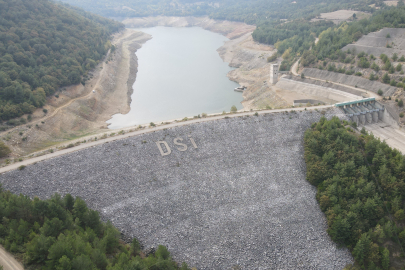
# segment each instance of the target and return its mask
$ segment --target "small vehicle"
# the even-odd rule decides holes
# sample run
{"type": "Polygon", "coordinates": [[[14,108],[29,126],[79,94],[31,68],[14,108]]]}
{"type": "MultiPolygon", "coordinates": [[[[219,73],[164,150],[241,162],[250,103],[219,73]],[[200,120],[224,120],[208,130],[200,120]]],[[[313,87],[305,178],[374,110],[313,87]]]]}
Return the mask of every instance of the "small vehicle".
{"type": "Polygon", "coordinates": [[[95,93],[95,90],[91,91],[94,93],[95,93]]]}

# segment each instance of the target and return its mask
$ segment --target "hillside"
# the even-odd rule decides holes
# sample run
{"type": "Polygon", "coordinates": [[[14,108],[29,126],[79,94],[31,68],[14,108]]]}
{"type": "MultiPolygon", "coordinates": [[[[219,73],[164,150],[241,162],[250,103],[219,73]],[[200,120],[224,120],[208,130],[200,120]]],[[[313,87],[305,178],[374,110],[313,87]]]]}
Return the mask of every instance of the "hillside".
{"type": "Polygon", "coordinates": [[[46,96],[52,95],[59,87],[73,84],[86,83],[86,72],[94,67],[103,57],[111,46],[109,39],[111,34],[123,28],[122,24],[102,17],[45,0],[21,0],[17,1],[5,0],[0,0],[0,120],[5,121],[28,113],[32,113],[35,108],[42,107],[46,101],[46,96]]]}
{"type": "MultiPolygon", "coordinates": [[[[347,249],[339,249],[326,233],[326,219],[315,198],[316,190],[305,179],[305,171],[303,140],[304,131],[324,115],[329,118],[335,115],[346,118],[339,109],[333,108],[323,111],[314,109],[303,110],[234,114],[230,114],[147,128],[126,134],[127,138],[107,142],[98,136],[99,145],[77,151],[30,165],[23,169],[0,174],[0,180],[5,190],[43,199],[50,198],[56,190],[62,195],[69,193],[83,199],[93,209],[99,211],[103,220],[110,220],[125,237],[136,237],[146,249],[160,245],[166,245],[174,260],[201,269],[320,269],[324,270],[341,269],[353,261],[347,249]],[[156,142],[161,142],[162,149],[171,149],[171,153],[163,157],[156,142]],[[179,137],[188,149],[184,151],[173,142],[179,137]]],[[[171,269],[167,268],[140,268],[145,269],[171,269]]]]}
{"type": "MultiPolygon", "coordinates": [[[[289,69],[289,64],[294,62],[301,56],[302,73],[306,76],[336,82],[342,81],[352,86],[370,90],[383,96],[384,104],[388,104],[393,110],[393,114],[400,123],[405,123],[403,103],[405,84],[405,79],[403,66],[405,62],[405,46],[403,40],[403,36],[405,32],[405,5],[401,2],[398,7],[388,7],[376,12],[370,18],[359,20],[355,19],[329,28],[319,34],[319,41],[316,45],[312,46],[312,50],[303,50],[302,55],[294,54],[294,45],[288,59],[284,59],[285,66],[289,69]],[[364,83],[350,83],[361,81],[367,81],[370,86],[365,87],[364,83]],[[384,91],[389,88],[395,91],[384,91]],[[332,78],[342,78],[337,80],[332,78]]],[[[285,49],[288,39],[280,43],[279,49],[285,49]]]]}
{"type": "Polygon", "coordinates": [[[299,1],[267,0],[219,0],[215,1],[207,0],[180,0],[176,1],[170,0],[119,0],[115,1],[103,0],[62,0],[62,1],[101,15],[111,17],[139,17],[165,15],[166,16],[209,16],[213,19],[236,21],[241,21],[250,24],[258,24],[264,21],[284,19],[292,19],[304,17],[314,17],[320,13],[332,11],[344,8],[349,9],[361,9],[365,11],[371,11],[375,8],[370,7],[371,2],[380,5],[380,3],[375,1],[343,0],[338,2],[331,0],[303,0],[299,1]]]}
{"type": "Polygon", "coordinates": [[[0,187],[0,205],[2,221],[0,225],[0,242],[2,246],[24,264],[24,268],[32,270],[43,269],[105,270],[144,269],[190,270],[184,262],[180,268],[177,263],[172,260],[169,251],[163,246],[159,245],[153,255],[142,252],[140,243],[135,239],[131,239],[131,244],[125,244],[118,230],[109,222],[105,223],[100,220],[100,214],[96,211],[89,209],[84,201],[78,197],[74,198],[69,194],[62,196],[56,193],[51,198],[46,200],[32,199],[27,196],[19,196],[4,190],[0,187]]]}
{"type": "Polygon", "coordinates": [[[405,193],[404,172],[405,164],[403,155],[397,150],[392,149],[384,142],[367,133],[363,127],[361,134],[348,127],[348,123],[337,118],[328,121],[323,117],[318,123],[314,123],[305,133],[305,159],[307,167],[307,180],[317,187],[317,199],[328,220],[328,233],[334,241],[349,248],[356,262],[355,266],[344,268],[348,270],[363,269],[403,269],[404,264],[403,251],[405,236],[404,191],[405,193]]]}

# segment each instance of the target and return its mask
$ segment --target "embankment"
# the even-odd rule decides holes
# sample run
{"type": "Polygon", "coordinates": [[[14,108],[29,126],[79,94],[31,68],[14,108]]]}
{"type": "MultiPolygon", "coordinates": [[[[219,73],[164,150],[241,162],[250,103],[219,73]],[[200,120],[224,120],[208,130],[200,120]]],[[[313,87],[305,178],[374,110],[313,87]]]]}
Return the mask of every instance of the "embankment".
{"type": "Polygon", "coordinates": [[[302,72],[305,76],[327,81],[339,83],[351,86],[356,87],[377,93],[380,88],[383,92],[383,96],[389,96],[393,95],[396,91],[396,87],[391,86],[374,81],[369,80],[361,77],[350,75],[340,74],[342,73],[330,72],[325,70],[321,70],[313,68],[305,68],[302,72]]]}
{"type": "Polygon", "coordinates": [[[405,54],[405,38],[404,40],[405,29],[397,28],[384,28],[379,31],[370,33],[362,37],[356,42],[353,44],[349,44],[342,49],[343,51],[350,50],[354,50],[358,53],[362,51],[368,54],[372,54],[377,57],[384,53],[390,57],[395,53],[400,56],[405,54]]]}
{"type": "Polygon", "coordinates": [[[56,192],[63,194],[69,193],[84,199],[90,207],[99,211],[103,217],[118,227],[124,235],[131,237],[136,236],[146,248],[162,244],[167,246],[176,261],[186,261],[188,265],[204,269],[341,269],[353,260],[348,250],[339,248],[326,233],[326,220],[315,198],[316,189],[306,181],[303,142],[304,131],[324,115],[329,118],[335,115],[346,118],[339,109],[332,108],[325,111],[300,111],[242,116],[169,128],[103,144],[27,166],[24,170],[16,170],[0,175],[0,181],[4,188],[18,194],[48,198],[56,192]],[[162,156],[155,142],[164,140],[171,149],[170,155],[162,156]],[[187,148],[176,146],[173,141],[180,137],[187,148]]]}
{"type": "Polygon", "coordinates": [[[287,77],[282,77],[275,86],[283,90],[278,94],[286,100],[292,105],[296,99],[303,99],[308,98],[321,101],[326,104],[333,104],[337,102],[341,102],[354,100],[362,98],[361,95],[357,95],[344,91],[335,89],[330,87],[326,87],[321,85],[315,85],[308,82],[293,80],[287,77]]]}

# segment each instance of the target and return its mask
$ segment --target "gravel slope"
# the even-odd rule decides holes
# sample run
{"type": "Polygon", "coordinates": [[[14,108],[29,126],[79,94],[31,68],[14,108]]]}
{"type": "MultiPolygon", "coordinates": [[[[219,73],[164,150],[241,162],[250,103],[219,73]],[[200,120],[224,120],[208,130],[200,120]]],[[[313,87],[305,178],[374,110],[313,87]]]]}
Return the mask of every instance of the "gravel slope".
{"type": "MultiPolygon", "coordinates": [[[[305,179],[305,163],[303,157],[303,133],[310,125],[321,117],[320,112],[294,112],[225,119],[167,129],[104,144],[32,165],[21,171],[13,171],[1,175],[0,180],[4,188],[15,192],[48,199],[54,192],[74,194],[83,198],[92,207],[100,211],[105,219],[111,220],[125,235],[138,237],[145,248],[162,244],[167,245],[176,261],[183,261],[200,269],[228,269],[238,264],[242,269],[341,269],[353,260],[347,249],[338,249],[326,233],[326,220],[315,199],[316,190],[305,179]],[[161,156],[155,142],[165,140],[171,149],[171,155],[161,156]],[[189,149],[182,152],[175,149],[183,147],[174,145],[173,140],[180,137],[189,149]],[[193,138],[198,148],[194,148],[188,137],[193,138]]],[[[337,115],[344,117],[339,109],[330,109],[325,116],[337,115]]]]}

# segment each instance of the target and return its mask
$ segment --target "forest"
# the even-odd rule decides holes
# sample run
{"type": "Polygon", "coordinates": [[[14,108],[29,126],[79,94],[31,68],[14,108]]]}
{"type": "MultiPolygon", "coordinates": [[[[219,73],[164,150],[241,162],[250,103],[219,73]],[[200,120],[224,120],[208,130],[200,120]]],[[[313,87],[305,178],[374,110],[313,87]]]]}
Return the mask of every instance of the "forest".
{"type": "Polygon", "coordinates": [[[313,124],[311,128],[307,130],[304,137],[305,159],[307,166],[307,180],[317,188],[317,198],[321,209],[326,215],[328,227],[327,232],[334,241],[349,248],[356,262],[354,265],[348,266],[344,269],[385,269],[402,269],[405,264],[404,252],[405,244],[405,158],[399,151],[391,148],[384,142],[367,133],[364,128],[360,132],[353,128],[356,124],[343,121],[335,117],[328,121],[324,117],[318,122],[313,124]]]}
{"type": "Polygon", "coordinates": [[[252,35],[255,41],[262,43],[275,45],[278,54],[283,57],[283,61],[280,67],[281,71],[289,70],[297,55],[301,55],[305,51],[309,50],[320,33],[334,26],[333,22],[329,21],[310,22],[303,19],[298,19],[291,22],[282,24],[279,22],[269,22],[258,26],[252,35]]]}
{"type": "Polygon", "coordinates": [[[276,21],[282,19],[286,19],[291,20],[301,18],[312,18],[322,12],[329,12],[344,8],[367,11],[375,10],[368,5],[375,4],[379,5],[380,1],[372,0],[343,0],[339,1],[329,0],[308,0],[294,1],[272,0],[218,0],[214,1],[208,0],[180,0],[176,1],[170,0],[118,0],[114,1],[104,0],[61,0],[64,2],[80,7],[84,9],[104,16],[121,18],[128,17],[138,17],[163,15],[168,16],[208,16],[211,18],[220,20],[241,21],[250,24],[259,24],[266,21],[276,21]]]}
{"type": "Polygon", "coordinates": [[[172,260],[169,251],[162,245],[158,246],[156,250],[147,254],[143,253],[140,243],[134,238],[130,244],[126,244],[120,237],[120,233],[110,222],[106,223],[102,222],[98,212],[88,208],[85,202],[81,199],[68,194],[63,197],[57,194],[46,200],[41,200],[36,197],[32,199],[23,195],[16,195],[0,188],[0,244],[23,262],[25,269],[31,270],[38,269],[63,270],[189,270],[188,266],[184,263],[180,266],[172,260]]]}
{"type": "Polygon", "coordinates": [[[309,21],[321,13],[335,11],[341,9],[349,9],[373,13],[378,8],[384,8],[385,4],[379,0],[349,0],[337,1],[329,0],[325,1],[319,0],[286,1],[278,0],[219,0],[214,2],[210,1],[184,0],[175,1],[171,0],[119,0],[112,2],[108,0],[62,0],[62,1],[105,16],[118,18],[167,15],[168,16],[208,16],[213,19],[221,20],[238,21],[258,25],[253,34],[254,40],[259,42],[277,46],[279,56],[283,56],[283,61],[280,67],[281,71],[288,70],[297,58],[297,55],[302,55],[304,51],[309,50],[320,33],[330,28],[334,28],[333,23],[324,21],[318,22],[309,21]]]}
{"type": "Polygon", "coordinates": [[[46,101],[46,97],[52,95],[59,87],[86,82],[81,78],[98,63],[104,57],[111,46],[109,39],[111,34],[123,28],[123,24],[76,9],[71,8],[45,0],[0,0],[0,120],[5,121],[26,114],[32,113],[35,108],[42,107],[46,101]]]}
{"type": "MultiPolygon", "coordinates": [[[[370,18],[343,23],[329,28],[319,34],[319,41],[316,45],[312,44],[312,50],[299,51],[291,57],[285,59],[297,59],[298,56],[302,56],[300,64],[304,67],[312,67],[327,70],[333,72],[343,73],[347,75],[363,76],[373,81],[380,81],[380,82],[405,89],[405,84],[403,76],[398,76],[404,74],[403,66],[405,61],[405,56],[395,53],[390,57],[384,54],[377,57],[371,54],[369,55],[363,52],[358,52],[354,49],[342,50],[343,47],[356,41],[371,32],[376,32],[383,28],[405,28],[405,7],[403,2],[399,2],[399,7],[388,7],[374,13],[370,18]]],[[[387,35],[387,48],[392,47],[392,43],[388,43],[389,37],[387,35]]],[[[288,43],[288,38],[279,44],[288,43]]],[[[288,48],[297,48],[292,43],[288,48]]]]}
{"type": "Polygon", "coordinates": [[[401,28],[405,28],[405,8],[402,1],[398,7],[393,7],[384,9],[376,12],[369,18],[356,21],[349,23],[343,23],[342,25],[331,28],[324,32],[319,37],[319,41],[314,48],[314,52],[318,59],[322,60],[325,58],[333,58],[336,52],[348,44],[356,41],[364,35],[366,35],[371,32],[375,32],[385,27],[401,28]]]}
{"type": "MultiPolygon", "coordinates": [[[[353,59],[349,52],[342,52],[341,49],[345,46],[356,41],[368,33],[377,31],[385,27],[401,28],[405,27],[405,8],[402,0],[397,7],[393,7],[383,6],[383,8],[373,13],[371,17],[359,20],[353,17],[351,22],[344,22],[338,25],[325,21],[315,22],[311,22],[304,19],[297,19],[286,23],[274,22],[267,22],[260,24],[254,32],[253,37],[256,41],[273,45],[277,48],[279,56],[283,56],[283,61],[279,70],[289,70],[294,61],[300,56],[303,56],[301,63],[305,66],[321,60],[334,60],[341,59],[343,63],[351,63],[353,59]],[[316,45],[314,41],[317,36],[319,41],[316,45]]],[[[349,73],[355,74],[350,71],[344,70],[349,73]]]]}

